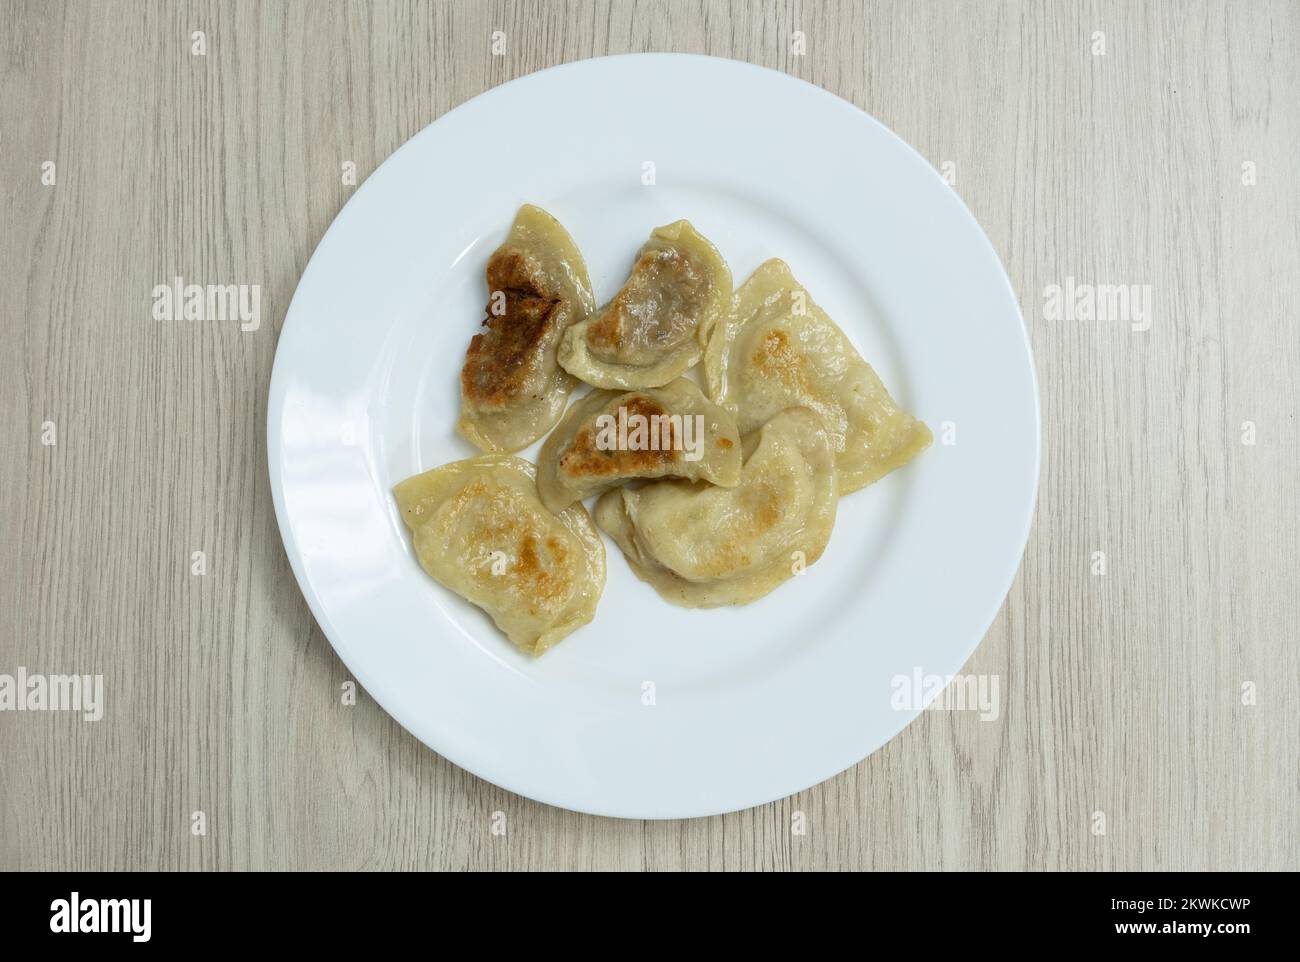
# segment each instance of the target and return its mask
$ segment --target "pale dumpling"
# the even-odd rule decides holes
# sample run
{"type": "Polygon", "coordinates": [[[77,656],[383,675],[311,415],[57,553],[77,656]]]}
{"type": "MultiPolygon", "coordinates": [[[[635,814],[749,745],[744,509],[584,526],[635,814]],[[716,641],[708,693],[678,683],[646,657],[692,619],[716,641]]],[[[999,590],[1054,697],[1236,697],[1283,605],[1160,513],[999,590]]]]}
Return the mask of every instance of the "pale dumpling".
{"type": "Polygon", "coordinates": [[[742,434],[752,430],[789,405],[800,405],[815,411],[824,421],[835,455],[841,494],[852,492],[904,465],[932,443],[928,427],[898,406],[868,363],[863,360],[846,336],[797,282],[785,262],[775,259],[764,262],[737,292],[732,313],[716,327],[706,352],[705,371],[710,397],[735,413],[742,434]]]}
{"type": "Polygon", "coordinates": [[[538,656],[576,629],[592,620],[605,580],[605,552],[601,538],[585,508],[578,503],[556,514],[546,509],[538,499],[534,465],[520,458],[503,455],[484,455],[448,464],[404,480],[393,491],[405,524],[412,530],[416,554],[424,570],[440,583],[484,610],[516,646],[538,656]]]}
{"type": "Polygon", "coordinates": [[[654,230],[638,254],[630,275],[618,294],[595,314],[565,331],[559,351],[559,363],[572,374],[596,387],[625,390],[665,385],[699,361],[712,329],[725,313],[730,303],[732,280],[729,267],[714,246],[683,219],[654,230]]]}
{"type": "Polygon", "coordinates": [[[553,216],[536,206],[521,206],[505,242],[489,257],[486,274],[489,296],[483,332],[472,337],[461,373],[461,412],[456,426],[460,434],[485,452],[510,452],[520,450],[547,432],[558,420],[577,381],[557,363],[557,350],[567,327],[594,311],[595,301],[585,261],[569,234],[553,216]]]}
{"type": "Polygon", "coordinates": [[[778,414],[743,440],[743,464],[738,484],[730,489],[702,482],[668,480],[610,491],[599,499],[594,512],[597,524],[619,544],[636,575],[653,586],[665,600],[684,607],[699,608],[744,604],[757,600],[819,559],[831,535],[838,500],[837,479],[832,451],[819,418],[804,409],[792,409],[778,414]]]}
{"type": "Polygon", "coordinates": [[[735,421],[729,413],[706,398],[696,384],[681,377],[664,386],[628,392],[598,389],[574,403],[544,444],[538,458],[538,487],[543,503],[554,511],[632,479],[675,477],[704,480],[729,487],[738,483],[741,465],[741,444],[735,421]]]}

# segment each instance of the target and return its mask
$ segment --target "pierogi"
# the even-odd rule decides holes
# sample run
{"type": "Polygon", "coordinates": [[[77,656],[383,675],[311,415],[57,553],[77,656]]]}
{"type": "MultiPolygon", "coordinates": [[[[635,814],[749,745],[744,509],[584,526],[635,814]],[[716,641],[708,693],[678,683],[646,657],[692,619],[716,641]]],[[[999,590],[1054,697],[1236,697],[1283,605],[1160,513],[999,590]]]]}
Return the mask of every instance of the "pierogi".
{"type": "Polygon", "coordinates": [[[571,237],[555,218],[542,209],[526,204],[519,209],[506,241],[490,256],[486,270],[489,299],[483,324],[486,330],[472,337],[461,373],[461,413],[456,427],[461,435],[487,453],[519,451],[546,433],[557,422],[577,381],[560,367],[556,359],[560,341],[567,327],[594,311],[595,301],[585,261],[571,237]]]}
{"type": "Polygon", "coordinates": [[[742,434],[751,431],[785,408],[796,404],[814,410],[824,422],[835,456],[841,495],[858,490],[908,462],[932,442],[929,427],[898,406],[875,373],[835,323],[813,301],[782,260],[772,259],[762,264],[737,292],[731,314],[716,327],[707,348],[704,367],[709,392],[713,400],[735,413],[742,434]]]}
{"type": "Polygon", "coordinates": [[[704,480],[721,486],[734,486],[740,477],[741,441],[733,416],[706,398],[696,384],[681,377],[664,386],[633,391],[596,390],[575,402],[543,445],[538,458],[538,487],[542,501],[552,512],[632,479],[650,479],[668,476],[704,480]]]}
{"type": "Polygon", "coordinates": [[[595,387],[626,390],[666,385],[699,361],[708,337],[729,306],[732,283],[730,268],[714,246],[683,219],[654,230],[638,254],[630,275],[618,294],[597,313],[566,330],[560,343],[559,362],[568,372],[595,387]]]}
{"type": "Polygon", "coordinates": [[[796,408],[781,412],[742,440],[743,464],[737,486],[725,488],[703,482],[668,480],[607,492],[596,502],[595,523],[617,542],[637,576],[652,585],[665,600],[687,608],[702,608],[746,604],[763,596],[819,559],[829,539],[836,514],[838,487],[833,453],[820,418],[806,410],[796,408]]]}
{"type": "Polygon", "coordinates": [[[461,373],[460,434],[487,453],[425,472],[395,485],[394,494],[421,566],[435,580],[483,610],[520,650],[538,656],[593,618],[607,578],[602,529],[619,546],[634,573],[674,606],[706,608],[753,603],[819,561],[830,539],[839,499],[907,463],[933,441],[926,425],[899,406],[851,342],[777,258],[763,263],[733,296],[731,270],[714,246],[683,219],[655,229],[638,252],[629,276],[614,298],[598,310],[583,256],[561,224],[540,208],[525,204],[485,268],[490,295],[484,329],[470,341],[461,373]],[[511,454],[548,433],[535,465],[511,454]],[[596,388],[564,410],[580,380],[596,388]],[[682,375],[701,360],[704,389],[682,375]],[[599,495],[592,515],[581,503],[599,495]]]}
{"type": "Polygon", "coordinates": [[[393,492],[405,523],[412,532],[416,555],[423,569],[438,582],[485,611],[514,644],[524,651],[538,656],[579,627],[591,622],[605,582],[605,548],[584,506],[576,503],[555,514],[546,509],[538,498],[534,465],[522,459],[504,455],[482,455],[421,473],[397,484],[393,492]]]}

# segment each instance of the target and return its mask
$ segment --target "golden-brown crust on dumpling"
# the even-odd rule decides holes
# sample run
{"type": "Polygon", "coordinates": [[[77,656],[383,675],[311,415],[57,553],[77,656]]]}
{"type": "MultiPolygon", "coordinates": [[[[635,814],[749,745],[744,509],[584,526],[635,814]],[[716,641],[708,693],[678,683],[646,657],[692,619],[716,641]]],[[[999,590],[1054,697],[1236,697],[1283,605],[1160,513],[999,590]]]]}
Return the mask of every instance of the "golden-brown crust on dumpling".
{"type": "Polygon", "coordinates": [[[592,352],[610,359],[638,339],[668,351],[693,336],[697,319],[705,308],[705,300],[712,293],[703,272],[692,259],[674,248],[644,253],[638,258],[626,283],[587,329],[585,339],[592,352]]]}
{"type": "Polygon", "coordinates": [[[558,221],[545,211],[526,203],[519,209],[506,241],[490,256],[485,273],[490,296],[483,329],[472,337],[461,372],[461,411],[456,425],[459,433],[483,451],[504,453],[521,449],[546,433],[558,420],[577,381],[558,365],[557,350],[564,330],[596,309],[586,265],[572,238],[558,221]]]}
{"type": "Polygon", "coordinates": [[[518,396],[525,388],[524,382],[537,360],[539,345],[553,327],[561,300],[559,292],[549,289],[545,277],[530,262],[527,254],[516,249],[503,247],[490,258],[487,270],[488,283],[494,298],[499,291],[504,300],[504,312],[495,316],[490,300],[483,325],[488,330],[471,338],[461,376],[463,397],[485,407],[502,406],[518,396]]]}
{"type": "MultiPolygon", "coordinates": [[[[668,449],[622,450],[602,450],[597,445],[597,431],[593,425],[583,427],[575,437],[572,443],[557,459],[557,472],[568,480],[586,477],[643,476],[652,470],[681,459],[682,453],[673,442],[675,438],[670,424],[667,432],[670,443],[668,449]]],[[[645,394],[628,395],[622,402],[629,415],[637,414],[648,419],[670,413],[661,404],[645,394]]]]}
{"type": "Polygon", "coordinates": [[[734,412],[741,431],[748,433],[783,409],[797,404],[820,415],[835,451],[841,494],[853,492],[906,464],[931,443],[932,435],[926,425],[901,408],[838,326],[800,286],[785,263],[774,258],[762,264],[737,292],[730,315],[714,329],[705,353],[704,369],[711,399],[734,412]]]}
{"type": "Polygon", "coordinates": [[[596,524],[616,541],[637,576],[652,585],[667,602],[693,608],[745,604],[763,596],[820,559],[832,531],[838,498],[838,484],[833,453],[823,425],[813,412],[794,407],[780,413],[743,439],[745,462],[734,488],[675,480],[658,481],[635,489],[623,488],[607,492],[597,502],[594,513],[596,524]]]}
{"type": "Polygon", "coordinates": [[[731,272],[715,247],[684,219],[655,229],[639,252],[630,274],[619,292],[598,312],[570,328],[563,337],[558,354],[561,365],[572,374],[597,387],[622,390],[661,386],[675,379],[700,359],[707,337],[727,308],[731,294],[731,272]]]}
{"type": "Polygon", "coordinates": [[[668,477],[700,479],[723,486],[735,485],[741,466],[740,436],[731,414],[705,397],[696,384],[682,377],[661,387],[628,392],[596,390],[574,402],[538,453],[538,489],[544,504],[553,511],[627,481],[668,477]],[[635,422],[645,427],[644,434],[636,435],[635,422]],[[616,435],[626,427],[627,443],[616,435]],[[608,418],[604,431],[612,432],[602,437],[602,420],[608,418]]]}
{"type": "Polygon", "coordinates": [[[411,531],[417,558],[428,575],[488,613],[512,642],[525,651],[539,655],[577,628],[591,621],[605,581],[604,546],[586,510],[579,503],[553,513],[539,501],[533,464],[512,456],[482,455],[409,477],[393,489],[404,522],[411,531]]]}

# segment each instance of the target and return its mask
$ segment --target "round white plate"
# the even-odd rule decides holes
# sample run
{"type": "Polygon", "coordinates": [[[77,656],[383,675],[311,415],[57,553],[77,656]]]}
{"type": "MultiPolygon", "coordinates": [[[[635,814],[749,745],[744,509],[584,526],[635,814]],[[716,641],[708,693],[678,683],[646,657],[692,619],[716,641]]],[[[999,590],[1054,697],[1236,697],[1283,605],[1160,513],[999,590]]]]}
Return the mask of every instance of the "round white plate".
{"type": "Polygon", "coordinates": [[[900,708],[896,678],[957,673],[977,646],[1009,589],[1027,537],[1038,475],[1039,417],[1032,361],[1018,306],[998,258],[971,214],[922,157],[878,122],[829,93],[789,76],[747,64],[697,56],[646,54],[594,59],[543,71],[493,89],[439,119],[398,150],[357,190],[318,246],[298,286],[280,337],[270,390],[267,443],[273,496],[288,559],[317,621],[356,679],[396,719],[432,749],[498,786],[565,808],[621,817],[666,818],[722,813],[780,798],[825,780],[882,746],[919,713],[921,703],[900,708]],[[817,564],[752,606],[700,612],[672,607],[636,578],[607,538],[608,582],[594,621],[536,661],[515,651],[485,614],[432,581],[418,566],[389,490],[406,476],[477,453],[454,433],[460,364],[487,302],[484,265],[524,201],[546,208],[571,232],[587,260],[599,302],[615,294],[652,227],[686,217],[724,253],[739,285],[764,258],[781,257],[875,368],[896,399],[932,426],[937,441],[910,466],[842,500],[830,546],[817,564]]]}

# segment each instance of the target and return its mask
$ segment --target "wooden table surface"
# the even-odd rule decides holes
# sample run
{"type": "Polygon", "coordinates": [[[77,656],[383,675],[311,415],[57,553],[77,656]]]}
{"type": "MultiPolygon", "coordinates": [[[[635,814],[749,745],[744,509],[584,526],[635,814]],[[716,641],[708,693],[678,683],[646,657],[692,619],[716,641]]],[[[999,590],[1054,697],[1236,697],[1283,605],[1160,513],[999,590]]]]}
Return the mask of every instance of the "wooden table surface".
{"type": "Polygon", "coordinates": [[[0,356],[0,671],[103,674],[104,718],[90,723],[74,712],[0,712],[0,868],[1227,869],[1300,867],[1300,583],[1297,387],[1300,364],[1300,6],[1297,2],[702,2],[68,3],[6,0],[0,8],[0,262],[4,283],[0,356]],[[265,452],[266,399],[278,331],[306,259],[352,191],[339,172],[351,160],[360,181],[425,124],[496,84],[565,61],[627,51],[688,51],[752,61],[816,82],[881,119],[950,177],[1001,255],[1027,317],[1041,386],[1044,456],[1036,522],[1016,584],[966,671],[999,677],[1002,707],[996,723],[969,712],[927,712],[882,750],[843,775],[780,802],[719,818],[643,823],[588,817],[529,802],[471,776],[425,748],[364,695],[342,705],[346,675],[295,585],[274,523],[265,452]],[[173,279],[262,286],[261,328],[154,321],[152,289],[173,279]],[[1074,284],[1149,288],[1148,321],[1055,319],[1051,288],[1074,284]]]}

